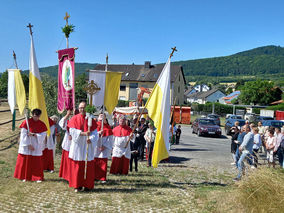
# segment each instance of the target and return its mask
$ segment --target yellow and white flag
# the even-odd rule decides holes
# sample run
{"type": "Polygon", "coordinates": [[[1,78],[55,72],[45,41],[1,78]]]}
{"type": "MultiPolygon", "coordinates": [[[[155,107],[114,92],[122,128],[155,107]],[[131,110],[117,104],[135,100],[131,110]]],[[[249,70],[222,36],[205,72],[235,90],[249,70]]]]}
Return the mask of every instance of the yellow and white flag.
{"type": "Polygon", "coordinates": [[[20,114],[24,114],[23,113],[26,103],[26,96],[25,89],[21,75],[21,73],[19,69],[8,69],[8,101],[12,115],[14,112],[14,110],[17,103],[19,110],[20,114]]]}
{"type": "Polygon", "coordinates": [[[39,70],[35,53],[32,34],[31,36],[31,44],[30,57],[29,66],[30,70],[29,77],[29,109],[31,110],[36,109],[36,108],[41,110],[42,112],[41,117],[40,115],[40,120],[44,122],[48,130],[47,133],[48,137],[50,133],[50,128],[48,118],[45,101],[39,70]]]}
{"type": "Polygon", "coordinates": [[[149,117],[154,121],[154,124],[157,129],[152,158],[152,164],[154,168],[157,168],[158,164],[160,161],[169,157],[169,136],[170,114],[170,58],[169,58],[162,71],[147,102],[145,106],[147,108],[149,117]]]}
{"type": "Polygon", "coordinates": [[[89,83],[93,80],[95,84],[95,88],[96,92],[93,96],[92,98],[93,102],[92,104],[97,107],[100,107],[105,106],[109,114],[111,114],[118,102],[118,98],[120,87],[122,73],[120,72],[114,72],[95,70],[90,70],[89,73],[89,83]]]}

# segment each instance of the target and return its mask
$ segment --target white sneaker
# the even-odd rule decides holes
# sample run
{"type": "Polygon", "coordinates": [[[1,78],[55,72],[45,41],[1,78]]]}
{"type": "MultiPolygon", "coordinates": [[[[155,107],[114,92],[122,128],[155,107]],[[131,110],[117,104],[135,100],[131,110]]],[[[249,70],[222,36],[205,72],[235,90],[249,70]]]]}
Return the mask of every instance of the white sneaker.
{"type": "Polygon", "coordinates": [[[54,173],[54,170],[51,170],[50,173],[54,173]]]}
{"type": "Polygon", "coordinates": [[[26,182],[25,178],[24,180],[23,178],[22,182],[26,182]]]}
{"type": "Polygon", "coordinates": [[[256,169],[256,167],[255,166],[251,166],[251,169],[256,169]]]}
{"type": "Polygon", "coordinates": [[[101,181],[101,183],[106,183],[106,181],[101,181]]]}
{"type": "Polygon", "coordinates": [[[232,161],[231,165],[235,165],[237,163],[233,162],[232,161]]]}
{"type": "Polygon", "coordinates": [[[39,180],[35,182],[40,183],[43,182],[41,181],[43,180],[39,180]]]}

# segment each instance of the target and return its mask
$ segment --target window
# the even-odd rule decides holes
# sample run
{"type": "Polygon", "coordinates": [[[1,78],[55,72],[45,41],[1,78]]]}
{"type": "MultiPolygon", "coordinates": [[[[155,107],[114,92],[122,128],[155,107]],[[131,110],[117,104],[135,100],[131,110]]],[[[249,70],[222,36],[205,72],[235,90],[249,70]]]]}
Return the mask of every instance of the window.
{"type": "Polygon", "coordinates": [[[120,85],[120,91],[126,91],[126,85],[120,85]]]}

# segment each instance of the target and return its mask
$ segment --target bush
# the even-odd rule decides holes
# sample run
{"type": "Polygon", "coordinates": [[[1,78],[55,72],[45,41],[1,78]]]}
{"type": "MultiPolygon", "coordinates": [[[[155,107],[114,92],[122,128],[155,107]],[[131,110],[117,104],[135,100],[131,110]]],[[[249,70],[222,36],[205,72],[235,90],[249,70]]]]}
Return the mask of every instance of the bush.
{"type": "Polygon", "coordinates": [[[273,106],[270,106],[265,109],[269,110],[277,110],[284,111],[284,103],[281,103],[281,104],[273,106]]]}
{"type": "Polygon", "coordinates": [[[128,107],[129,105],[129,101],[119,100],[118,101],[117,107],[128,107]]]}
{"type": "MultiPolygon", "coordinates": [[[[205,104],[202,104],[192,103],[191,108],[192,106],[192,111],[202,112],[207,114],[212,113],[213,103],[209,102],[205,104]]],[[[229,114],[233,113],[233,106],[229,105],[222,104],[218,103],[215,103],[215,113],[220,115],[225,114],[229,114]]],[[[235,109],[245,109],[245,107],[243,107],[235,106],[235,109]]]]}

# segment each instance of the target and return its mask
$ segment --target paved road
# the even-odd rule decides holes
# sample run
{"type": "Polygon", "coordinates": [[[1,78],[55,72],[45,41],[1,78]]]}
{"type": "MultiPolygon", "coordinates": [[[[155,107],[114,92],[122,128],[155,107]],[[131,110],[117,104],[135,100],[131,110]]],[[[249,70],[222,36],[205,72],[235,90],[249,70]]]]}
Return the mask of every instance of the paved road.
{"type": "Polygon", "coordinates": [[[213,167],[227,170],[231,170],[233,168],[230,164],[232,161],[230,150],[231,143],[230,136],[225,136],[225,132],[223,129],[223,134],[221,138],[207,137],[199,137],[195,134],[192,134],[191,126],[182,125],[182,133],[180,143],[179,145],[172,145],[170,153],[171,158],[171,162],[186,164],[195,167],[195,166],[202,167],[213,167]]]}

